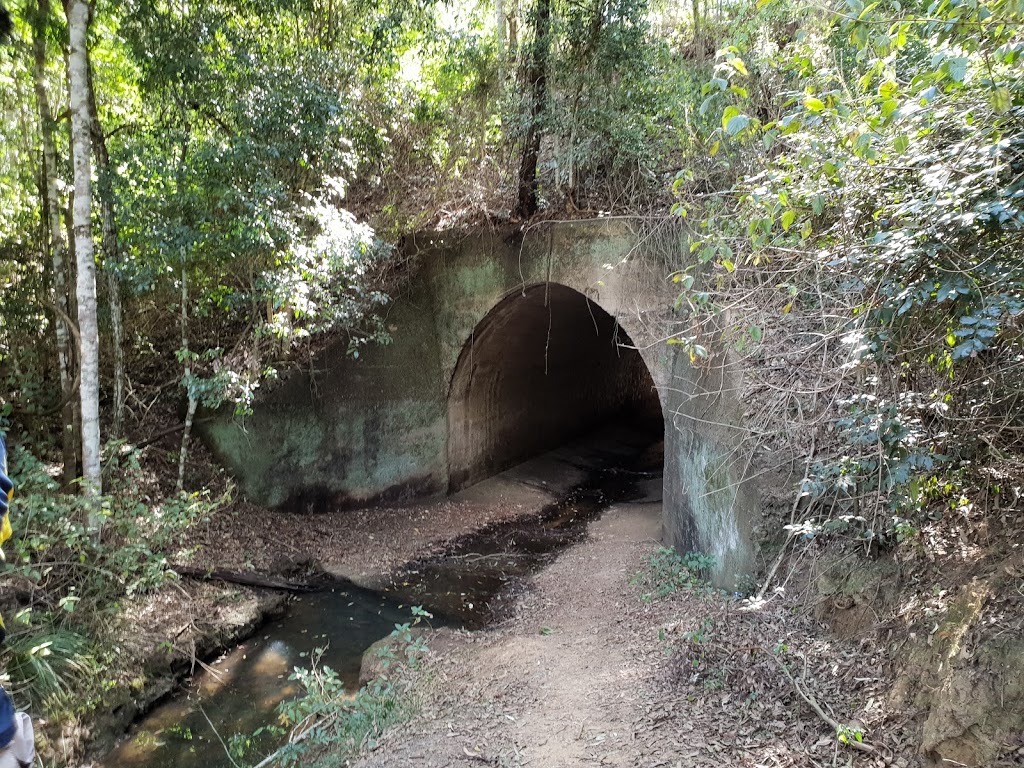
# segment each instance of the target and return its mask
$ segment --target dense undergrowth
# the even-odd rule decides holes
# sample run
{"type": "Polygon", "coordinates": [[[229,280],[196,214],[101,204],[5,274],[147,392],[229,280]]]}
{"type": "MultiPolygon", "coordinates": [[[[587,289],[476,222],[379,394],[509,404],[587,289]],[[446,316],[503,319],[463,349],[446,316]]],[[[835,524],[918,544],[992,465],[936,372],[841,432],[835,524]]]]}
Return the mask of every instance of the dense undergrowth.
{"type": "Polygon", "coordinates": [[[699,330],[711,328],[746,372],[745,399],[752,404],[751,451],[788,446],[801,458],[802,500],[789,523],[825,521],[855,529],[866,541],[889,545],[914,535],[923,520],[998,496],[1016,501],[1004,474],[1015,476],[1020,445],[1020,328],[1024,283],[1019,254],[1024,214],[1020,209],[1022,161],[1020,43],[1016,32],[1021,10],[1011,3],[847,4],[807,12],[795,39],[780,47],[762,37],[724,50],[704,108],[722,115],[716,140],[744,159],[732,200],[700,201],[699,238],[692,247],[695,265],[675,275],[684,290],[678,304],[693,328],[674,341],[687,345],[697,366],[722,365],[699,330]],[[786,443],[782,427],[795,422],[798,443],[786,443]],[[769,100],[751,95],[764,82],[772,83],[769,100]]]}
{"type": "MultiPolygon", "coordinates": [[[[139,664],[148,663],[124,647],[133,630],[126,624],[126,608],[172,585],[177,578],[169,563],[188,560],[188,530],[210,516],[227,501],[227,496],[212,499],[208,491],[163,495],[153,477],[138,464],[137,453],[116,442],[107,465],[113,479],[105,496],[95,500],[63,493],[52,469],[26,450],[17,448],[11,455],[10,472],[17,480],[16,533],[6,548],[3,603],[9,634],[0,656],[4,665],[3,684],[18,702],[55,730],[40,733],[40,750],[50,758],[54,746],[49,740],[76,723],[87,723],[110,705],[120,688],[139,678],[139,664]]],[[[65,747],[74,750],[82,745],[72,742],[65,747]]]]}
{"type": "MultiPolygon", "coordinates": [[[[907,740],[929,760],[984,764],[1012,757],[1024,707],[1017,692],[992,693],[1016,668],[1009,638],[1021,632],[1016,545],[1021,489],[1021,348],[1024,139],[1019,27],[1024,9],[1012,2],[844,3],[801,10],[798,32],[786,42],[762,34],[722,46],[702,109],[721,117],[708,154],[730,180],[731,195],[708,198],[682,178],[675,211],[695,223],[691,262],[674,275],[681,288],[677,306],[688,327],[671,341],[687,349],[695,367],[741,370],[746,435],[734,460],[747,477],[791,477],[798,486],[795,500],[786,482],[760,533],[784,548],[753,603],[783,599],[796,583],[817,617],[861,642],[888,665],[890,715],[875,714],[880,725],[904,707],[919,712],[914,731],[878,725],[875,738],[907,740]],[[826,568],[806,568],[807,558],[829,562],[826,568]]],[[[777,671],[790,664],[772,647],[742,648],[720,631],[712,643],[687,638],[681,654],[693,667],[691,681],[747,688],[752,666],[777,671]]],[[[767,25],[781,4],[765,1],[757,11],[767,25]]]]}

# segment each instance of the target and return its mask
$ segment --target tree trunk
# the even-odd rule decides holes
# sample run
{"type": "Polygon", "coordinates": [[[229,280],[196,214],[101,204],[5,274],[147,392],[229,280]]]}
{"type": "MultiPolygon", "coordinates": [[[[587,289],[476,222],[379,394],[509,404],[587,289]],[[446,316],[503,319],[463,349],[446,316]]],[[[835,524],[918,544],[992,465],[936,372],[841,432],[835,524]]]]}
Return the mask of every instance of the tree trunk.
{"type": "Polygon", "coordinates": [[[33,26],[34,77],[43,155],[42,169],[44,182],[46,221],[46,238],[52,273],[52,301],[55,307],[54,320],[63,419],[62,440],[63,466],[62,485],[68,488],[77,476],[79,454],[75,420],[73,354],[68,319],[71,315],[68,298],[67,257],[64,234],[61,219],[61,207],[57,182],[57,159],[54,135],[54,123],[45,81],[46,50],[45,27],[50,11],[49,0],[38,0],[33,26]]]}
{"type": "Polygon", "coordinates": [[[705,57],[705,45],[703,39],[702,33],[701,14],[699,0],[692,0],[693,29],[695,58],[698,61],[703,61],[705,57]]]}
{"type": "Polygon", "coordinates": [[[102,490],[100,458],[99,383],[99,340],[96,291],[96,268],[91,228],[91,144],[88,96],[88,57],[87,38],[90,19],[90,8],[86,0],[69,0],[66,9],[70,42],[69,65],[69,81],[72,127],[72,151],[75,193],[73,215],[77,275],[76,290],[78,305],[81,422],[82,428],[83,491],[88,495],[100,495],[102,490]]]}
{"type": "Polygon", "coordinates": [[[508,54],[510,58],[514,58],[517,54],[518,48],[518,30],[519,8],[519,0],[511,0],[510,10],[507,15],[508,27],[508,54]]]}
{"type": "Polygon", "coordinates": [[[91,135],[98,174],[98,198],[101,210],[101,239],[103,255],[103,270],[107,284],[111,323],[114,364],[114,409],[112,429],[112,436],[116,438],[122,435],[125,404],[125,389],[126,373],[123,336],[123,317],[120,284],[116,268],[120,262],[118,236],[110,174],[109,157],[105,135],[99,120],[92,74],[91,62],[88,62],[89,107],[91,135]]]}
{"type": "MultiPolygon", "coordinates": [[[[114,355],[114,409],[112,431],[113,438],[120,438],[123,434],[123,427],[126,397],[126,368],[124,348],[124,332],[120,282],[116,272],[109,260],[105,260],[104,271],[107,283],[109,305],[111,316],[112,343],[114,355]]],[[[112,237],[116,242],[116,234],[112,237]]],[[[106,231],[106,221],[103,227],[106,231]]],[[[103,240],[107,239],[106,233],[103,240]]]]}
{"type": "Polygon", "coordinates": [[[184,370],[183,379],[188,395],[187,413],[180,448],[176,489],[179,494],[184,490],[184,482],[189,438],[198,404],[193,381],[188,336],[188,314],[187,310],[188,296],[185,250],[182,246],[181,255],[181,346],[184,362],[184,370]]]}
{"type": "Polygon", "coordinates": [[[530,218],[538,210],[538,185],[537,172],[542,134],[541,125],[545,113],[547,90],[547,61],[549,44],[551,0],[537,0],[534,12],[534,37],[529,63],[526,68],[524,81],[529,94],[529,122],[524,144],[519,173],[518,194],[516,213],[523,218],[530,218]]]}
{"type": "Polygon", "coordinates": [[[504,0],[496,0],[495,5],[495,17],[498,48],[499,78],[500,83],[504,83],[507,59],[506,32],[506,25],[504,0]]]}

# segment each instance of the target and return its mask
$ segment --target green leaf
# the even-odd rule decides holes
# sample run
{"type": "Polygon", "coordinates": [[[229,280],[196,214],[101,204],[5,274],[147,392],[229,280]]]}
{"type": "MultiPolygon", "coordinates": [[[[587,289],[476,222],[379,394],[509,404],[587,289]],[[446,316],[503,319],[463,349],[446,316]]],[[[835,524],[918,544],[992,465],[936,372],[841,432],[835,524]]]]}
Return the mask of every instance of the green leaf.
{"type": "Polygon", "coordinates": [[[741,113],[740,109],[734,105],[730,105],[725,108],[722,117],[722,122],[721,122],[723,130],[728,130],[727,126],[730,120],[741,113]]]}
{"type": "Polygon", "coordinates": [[[1012,106],[1012,96],[1008,87],[997,87],[990,93],[990,103],[992,107],[996,112],[1001,114],[1010,110],[1012,106]]]}
{"type": "Polygon", "coordinates": [[[727,63],[743,76],[747,76],[749,74],[746,66],[743,60],[738,57],[734,57],[727,60],[727,63]]]}
{"type": "Polygon", "coordinates": [[[698,114],[702,116],[706,114],[718,95],[717,91],[708,96],[701,104],[698,110],[698,114]]]}
{"type": "Polygon", "coordinates": [[[803,101],[805,108],[814,113],[820,113],[825,107],[825,103],[821,100],[815,97],[806,97],[803,101]]]}
{"type": "Polygon", "coordinates": [[[880,84],[878,88],[878,95],[884,100],[892,99],[894,95],[898,92],[898,85],[893,81],[889,80],[880,84]]]}
{"type": "Polygon", "coordinates": [[[796,212],[791,209],[784,212],[781,217],[781,224],[784,231],[788,232],[796,218],[796,212]]]}
{"type": "Polygon", "coordinates": [[[725,129],[729,136],[734,137],[746,129],[749,125],[751,121],[749,117],[738,113],[730,118],[725,125],[725,129]]]}
{"type": "Polygon", "coordinates": [[[902,154],[908,149],[910,141],[908,135],[900,135],[895,138],[893,146],[894,150],[897,154],[902,154]]]}
{"type": "Polygon", "coordinates": [[[952,80],[958,83],[964,82],[967,73],[968,65],[968,57],[951,57],[945,61],[944,68],[952,80]]]}

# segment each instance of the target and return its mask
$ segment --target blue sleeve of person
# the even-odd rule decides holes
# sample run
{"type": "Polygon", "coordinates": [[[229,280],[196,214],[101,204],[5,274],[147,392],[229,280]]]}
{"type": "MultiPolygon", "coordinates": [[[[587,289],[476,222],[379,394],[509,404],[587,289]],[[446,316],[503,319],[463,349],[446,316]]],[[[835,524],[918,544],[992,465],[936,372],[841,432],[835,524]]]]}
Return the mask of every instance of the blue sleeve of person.
{"type": "MultiPolygon", "coordinates": [[[[7,454],[5,436],[0,432],[0,515],[4,517],[5,531],[9,528],[8,515],[10,501],[13,489],[13,484],[7,474],[7,454]]],[[[9,530],[6,536],[0,535],[0,546],[4,543],[9,536],[9,530]]]]}
{"type": "MultiPolygon", "coordinates": [[[[9,508],[13,490],[13,484],[7,474],[7,458],[5,436],[0,432],[0,547],[9,539],[12,533],[9,518],[9,508]]],[[[0,644],[2,644],[6,636],[6,630],[2,615],[0,615],[0,644]]],[[[3,552],[0,548],[0,560],[3,560],[3,552]]]]}
{"type": "Polygon", "coordinates": [[[16,732],[15,709],[10,698],[4,690],[0,687],[0,750],[5,749],[13,740],[16,732]]]}

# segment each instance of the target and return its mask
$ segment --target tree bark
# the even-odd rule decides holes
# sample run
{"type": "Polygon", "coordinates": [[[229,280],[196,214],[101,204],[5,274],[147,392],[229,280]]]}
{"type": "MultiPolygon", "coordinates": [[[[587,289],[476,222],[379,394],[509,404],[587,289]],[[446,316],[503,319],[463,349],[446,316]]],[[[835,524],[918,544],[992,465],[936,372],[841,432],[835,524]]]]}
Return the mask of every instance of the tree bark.
{"type": "Polygon", "coordinates": [[[517,214],[523,218],[530,218],[538,210],[538,185],[537,172],[542,134],[541,125],[545,113],[547,93],[547,63],[549,43],[551,0],[537,0],[534,12],[534,38],[529,62],[525,71],[525,85],[529,93],[528,116],[528,126],[523,148],[518,181],[517,214]]]}
{"type": "Polygon", "coordinates": [[[101,212],[101,240],[103,255],[103,271],[106,279],[111,320],[112,342],[114,361],[114,409],[112,429],[112,437],[117,438],[122,435],[125,405],[126,375],[122,303],[119,278],[116,270],[120,260],[118,234],[110,175],[109,154],[106,143],[106,138],[99,120],[90,60],[88,72],[90,125],[93,150],[99,177],[98,196],[101,212]]]}
{"type": "Polygon", "coordinates": [[[188,337],[188,313],[187,309],[188,297],[186,262],[186,252],[182,246],[181,256],[181,347],[184,359],[184,370],[183,379],[188,395],[187,411],[179,454],[178,473],[176,487],[178,493],[183,492],[189,438],[198,404],[194,386],[188,337]]]}
{"type": "Polygon", "coordinates": [[[499,79],[503,84],[505,76],[507,59],[506,28],[505,9],[504,0],[495,0],[495,17],[498,48],[499,79]]]}
{"type": "Polygon", "coordinates": [[[705,46],[702,33],[701,13],[699,0],[692,0],[693,29],[695,56],[696,61],[703,61],[705,58],[705,46]]]}
{"type": "Polygon", "coordinates": [[[260,588],[300,593],[308,593],[316,590],[315,586],[264,576],[253,573],[242,573],[218,569],[205,569],[181,565],[169,565],[170,569],[176,572],[179,576],[208,581],[219,581],[260,588]]]}
{"type": "MultiPolygon", "coordinates": [[[[126,366],[124,348],[123,312],[119,279],[108,252],[105,256],[104,271],[107,283],[109,305],[111,317],[112,344],[114,355],[114,408],[112,434],[113,438],[120,438],[123,434],[123,428],[126,399],[126,366]]],[[[106,214],[104,216],[104,241],[107,240],[106,214]]],[[[116,250],[116,232],[110,237],[116,250]]],[[[110,213],[111,223],[113,214],[111,209],[110,213]]],[[[110,231],[114,232],[112,222],[110,231]]]]}
{"type": "Polygon", "coordinates": [[[77,273],[76,290],[78,309],[80,360],[80,392],[82,435],[83,490],[86,495],[99,496],[102,492],[100,457],[99,382],[99,340],[96,291],[96,267],[91,227],[91,141],[88,96],[88,29],[90,21],[90,8],[86,0],[68,0],[66,7],[69,32],[69,81],[72,127],[72,151],[75,191],[73,217],[77,273]]]}
{"type": "Polygon", "coordinates": [[[510,9],[507,14],[508,28],[508,53],[509,57],[514,59],[517,54],[518,48],[518,31],[519,9],[519,0],[510,0],[510,9]]]}
{"type": "Polygon", "coordinates": [[[50,13],[49,0],[38,0],[33,26],[34,77],[43,155],[42,169],[44,180],[47,243],[52,273],[52,300],[55,307],[54,327],[63,416],[62,441],[63,466],[62,485],[68,488],[77,476],[79,454],[75,422],[73,354],[70,331],[66,319],[71,315],[68,298],[67,257],[64,233],[61,221],[61,206],[57,182],[57,159],[52,111],[47,93],[45,72],[46,58],[45,26],[50,13]]]}

